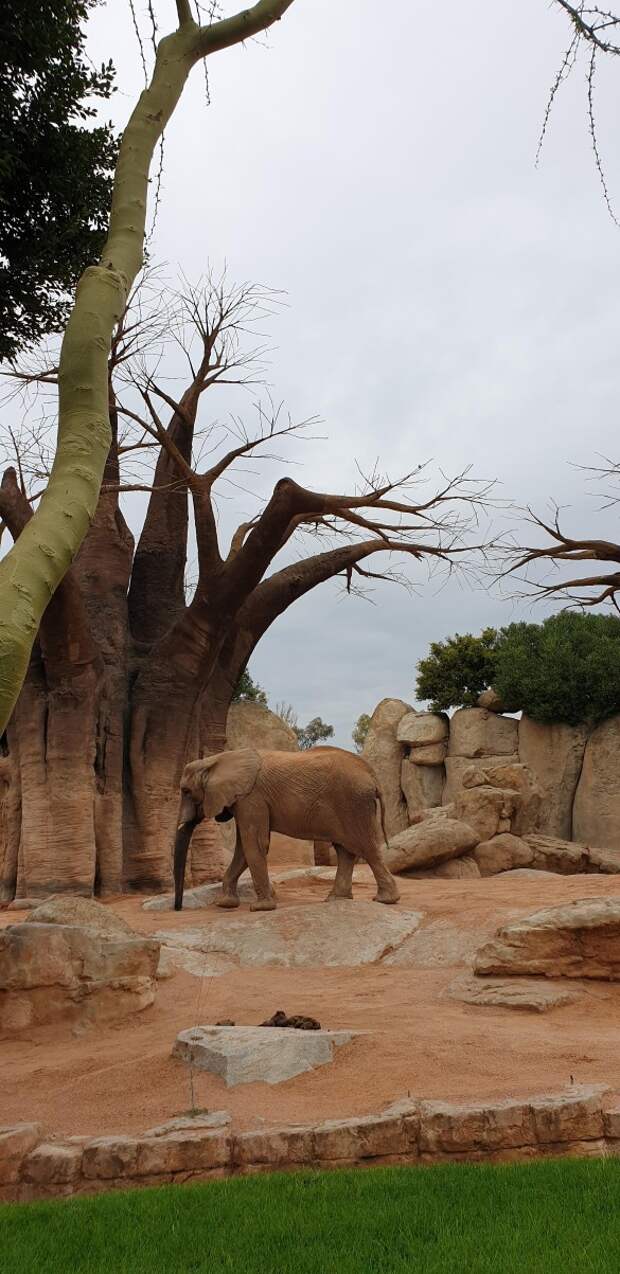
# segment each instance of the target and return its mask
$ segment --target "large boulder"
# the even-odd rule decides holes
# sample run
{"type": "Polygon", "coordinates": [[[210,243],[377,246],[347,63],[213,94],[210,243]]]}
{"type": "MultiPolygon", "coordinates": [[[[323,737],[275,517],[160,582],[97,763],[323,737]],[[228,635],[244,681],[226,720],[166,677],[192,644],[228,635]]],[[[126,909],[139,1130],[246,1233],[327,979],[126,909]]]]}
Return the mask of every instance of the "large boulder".
{"type": "Polygon", "coordinates": [[[620,715],[616,715],[603,722],[593,730],[586,744],[581,773],[574,798],[572,836],[577,840],[608,849],[620,849],[620,715]]]}
{"type": "Polygon", "coordinates": [[[70,1025],[117,1021],[151,1004],[154,1000],[160,947],[156,940],[122,932],[102,932],[93,927],[53,923],[36,923],[29,920],[0,931],[0,1031],[7,1033],[51,1022],[70,1025]]]}
{"type": "Polygon", "coordinates": [[[620,852],[600,850],[536,833],[527,833],[522,837],[509,833],[502,833],[478,844],[474,851],[474,857],[483,876],[493,875],[500,872],[527,869],[553,874],[567,875],[593,873],[608,874],[620,874],[620,852]]]}
{"type": "Polygon", "coordinates": [[[137,936],[126,921],[109,907],[92,898],[73,895],[52,895],[33,908],[25,923],[68,925],[88,928],[99,934],[110,936],[133,937],[137,936]]]}
{"type": "Polygon", "coordinates": [[[475,760],[470,757],[447,755],[445,762],[445,771],[446,777],[442,797],[442,804],[448,805],[454,802],[459,792],[465,785],[465,776],[469,781],[472,771],[472,766],[478,767],[483,766],[485,770],[519,762],[518,754],[495,755],[486,757],[482,760],[475,760]]]}
{"type": "Polygon", "coordinates": [[[397,730],[397,740],[415,747],[425,745],[442,743],[448,737],[449,727],[448,719],[443,714],[408,712],[400,720],[397,730]]]}
{"type": "Polygon", "coordinates": [[[425,870],[410,871],[406,873],[408,877],[423,879],[479,879],[481,875],[478,865],[471,852],[453,859],[447,860],[425,870]]]}
{"type": "Polygon", "coordinates": [[[491,838],[480,842],[472,852],[482,877],[493,875],[506,871],[531,866],[534,859],[534,851],[524,839],[510,833],[502,833],[491,838]]]}
{"type": "Polygon", "coordinates": [[[477,706],[488,710],[495,713],[503,713],[505,710],[505,706],[498,693],[494,689],[490,688],[480,693],[478,697],[477,702],[477,706]]]}
{"type": "Polygon", "coordinates": [[[390,839],[389,844],[383,847],[384,860],[391,871],[396,873],[434,866],[447,860],[461,856],[474,848],[480,838],[474,829],[459,819],[439,818],[428,819],[413,825],[390,839]]]}
{"type": "Polygon", "coordinates": [[[384,801],[386,830],[388,837],[405,829],[408,824],[407,808],[401,789],[401,767],[406,746],[397,740],[397,731],[401,720],[405,715],[413,712],[412,706],[398,699],[386,698],[379,703],[372,715],[363,750],[363,756],[373,770],[384,801]]]}
{"type": "Polygon", "coordinates": [[[418,765],[407,756],[402,760],[401,773],[401,788],[406,801],[409,820],[411,822],[421,809],[440,806],[442,797],[445,774],[442,767],[434,766],[418,765]]]}
{"type": "Polygon", "coordinates": [[[433,767],[442,767],[442,773],[444,773],[443,768],[447,753],[448,741],[445,739],[440,742],[411,747],[409,751],[409,758],[411,762],[420,766],[433,767]]]}
{"type": "Polygon", "coordinates": [[[474,969],[477,975],[541,975],[552,978],[562,977],[620,980],[620,899],[593,898],[577,900],[571,903],[545,909],[500,928],[496,937],[479,949],[475,957],[474,969]]]}
{"type": "Polygon", "coordinates": [[[451,718],[448,751],[448,755],[473,758],[478,757],[512,755],[517,752],[518,732],[518,720],[499,715],[484,708],[476,707],[459,709],[451,718]]]}
{"type": "Polygon", "coordinates": [[[541,793],[528,767],[520,763],[512,761],[500,764],[493,762],[492,766],[480,759],[463,771],[461,778],[463,788],[472,788],[487,785],[506,791],[510,790],[515,794],[514,807],[511,817],[511,829],[514,834],[520,836],[536,828],[541,804],[541,793]]]}
{"type": "Polygon", "coordinates": [[[491,839],[498,834],[510,831],[512,819],[515,811],[517,795],[512,789],[497,788],[489,784],[483,784],[479,786],[464,788],[458,792],[455,803],[456,817],[476,832],[478,842],[491,839]]]}
{"type": "Polygon", "coordinates": [[[541,800],[537,823],[537,828],[543,833],[570,841],[573,834],[573,804],[582,767],[589,730],[588,726],[571,726],[567,724],[540,724],[523,715],[519,723],[519,758],[530,770],[541,793],[541,800]]]}
{"type": "Polygon", "coordinates": [[[198,1026],[179,1032],[171,1054],[192,1066],[222,1077],[228,1087],[246,1083],[263,1082],[271,1085],[277,1084],[331,1062],[336,1049],[351,1041],[357,1033],[349,1031],[308,1030],[290,1028],[198,1026]]]}
{"type": "Polygon", "coordinates": [[[383,907],[373,902],[338,900],[283,908],[272,912],[222,916],[199,928],[159,932],[156,936],[165,946],[177,964],[198,976],[217,976],[239,967],[337,967],[376,963],[417,930],[421,920],[419,913],[398,908],[383,907]]]}
{"type": "Polygon", "coordinates": [[[276,714],[263,705],[250,701],[241,700],[230,705],[227,720],[227,745],[230,750],[249,747],[260,750],[299,751],[299,745],[294,730],[276,714]]]}
{"type": "Polygon", "coordinates": [[[529,833],[524,837],[534,854],[532,866],[538,869],[563,874],[593,873],[610,874],[620,874],[620,851],[599,849],[574,842],[569,842],[537,833],[529,833]]]}

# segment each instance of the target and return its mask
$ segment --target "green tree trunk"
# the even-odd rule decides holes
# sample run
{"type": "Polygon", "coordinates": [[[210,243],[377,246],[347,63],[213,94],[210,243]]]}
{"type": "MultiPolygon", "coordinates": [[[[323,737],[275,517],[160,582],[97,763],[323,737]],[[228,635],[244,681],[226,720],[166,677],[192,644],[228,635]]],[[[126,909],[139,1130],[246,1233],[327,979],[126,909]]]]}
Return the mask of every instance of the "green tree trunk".
{"type": "Polygon", "coordinates": [[[116,169],[108,238],[100,262],[87,269],[80,280],[62,346],[59,374],[59,407],[57,448],[49,483],[36,512],[0,566],[0,734],[5,730],[26,675],[35,638],[44,612],[82,544],[95,513],[111,439],[108,405],[108,360],[113,331],[124,310],[128,293],[142,264],[150,162],[157,143],[180,98],[187,76],[195,63],[215,51],[247,39],[279,19],[294,0],[260,0],[252,8],[205,28],[194,23],[188,0],[177,0],[179,30],[161,40],[150,85],[144,90],[124,132],[116,169]]]}

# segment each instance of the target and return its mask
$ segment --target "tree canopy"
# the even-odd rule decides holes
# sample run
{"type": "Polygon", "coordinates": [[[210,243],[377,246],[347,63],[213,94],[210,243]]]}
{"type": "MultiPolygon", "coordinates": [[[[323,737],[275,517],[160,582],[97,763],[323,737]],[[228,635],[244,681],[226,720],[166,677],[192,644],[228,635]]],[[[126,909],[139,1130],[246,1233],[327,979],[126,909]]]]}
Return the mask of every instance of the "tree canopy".
{"type": "Polygon", "coordinates": [[[620,619],[606,615],[562,612],[539,623],[514,623],[500,630],[487,629],[479,636],[459,635],[431,645],[430,654],[418,664],[417,696],[422,700],[429,700],[433,711],[474,705],[483,690],[493,687],[507,711],[521,711],[534,720],[545,723],[595,724],[620,710],[620,619]]]}
{"type": "Polygon", "coordinates": [[[99,258],[107,229],[117,144],[110,125],[91,126],[97,110],[93,100],[110,98],[114,75],[111,61],[97,68],[89,64],[85,50],[85,24],[90,11],[100,0],[46,0],[45,5],[33,5],[25,0],[6,0],[0,7],[0,218],[0,359],[10,358],[45,335],[63,328],[70,305],[69,294],[85,267],[99,258]]]}
{"type": "Polygon", "coordinates": [[[499,633],[493,686],[506,706],[514,705],[533,719],[544,723],[561,722],[573,725],[584,723],[595,724],[620,710],[620,620],[614,616],[563,612],[545,620],[542,624],[514,623],[499,633]]]}
{"type": "Polygon", "coordinates": [[[370,715],[366,713],[362,713],[358,718],[352,732],[352,737],[356,752],[361,753],[364,746],[370,725],[370,715]]]}
{"type": "Polygon", "coordinates": [[[308,722],[305,727],[293,726],[301,750],[307,750],[320,744],[333,737],[334,733],[334,727],[326,723],[318,716],[308,722]]]}
{"type": "Polygon", "coordinates": [[[267,708],[268,704],[267,696],[265,692],[253,679],[247,667],[242,673],[234,690],[232,702],[254,702],[267,708]]]}

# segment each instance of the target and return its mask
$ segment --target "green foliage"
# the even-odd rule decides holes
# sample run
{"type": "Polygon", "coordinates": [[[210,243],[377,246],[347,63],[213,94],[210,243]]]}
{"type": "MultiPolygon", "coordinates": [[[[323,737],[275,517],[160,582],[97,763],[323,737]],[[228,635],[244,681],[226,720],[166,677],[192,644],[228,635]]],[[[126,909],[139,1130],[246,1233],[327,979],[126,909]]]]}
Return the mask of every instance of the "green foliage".
{"type": "Polygon", "coordinates": [[[299,745],[302,750],[307,750],[334,736],[334,729],[331,725],[324,723],[320,717],[314,717],[305,727],[293,726],[299,745]]]}
{"type": "Polygon", "coordinates": [[[432,711],[475,705],[480,692],[492,686],[508,711],[522,711],[534,720],[547,723],[592,724],[620,711],[620,620],[613,616],[563,612],[540,623],[514,623],[500,630],[486,629],[480,636],[460,635],[431,644],[429,655],[418,663],[417,695],[420,700],[429,700],[432,711]]]}
{"type": "Polygon", "coordinates": [[[480,693],[494,684],[497,638],[496,629],[486,628],[479,637],[468,634],[449,637],[445,641],[431,643],[429,655],[418,662],[416,692],[419,701],[430,701],[431,711],[444,711],[452,707],[475,706],[480,693]]]}
{"type": "Polygon", "coordinates": [[[500,631],[493,686],[507,706],[514,705],[538,722],[595,723],[620,710],[620,620],[612,616],[564,612],[546,619],[542,624],[515,623],[500,631]]]}
{"type": "Polygon", "coordinates": [[[113,68],[109,62],[98,69],[88,63],[83,29],[91,9],[100,0],[48,0],[43,4],[25,0],[2,0],[0,14],[0,359],[11,357],[46,334],[63,328],[69,306],[68,295],[84,268],[98,258],[105,239],[117,145],[110,126],[90,127],[87,122],[96,114],[90,98],[108,98],[113,90],[113,68]]]}
{"type": "Polygon", "coordinates": [[[490,1274],[616,1274],[620,1265],[620,1159],[559,1159],[517,1164],[454,1164],[263,1175],[202,1183],[166,1186],[17,1205],[0,1205],[3,1274],[233,1274],[334,1274],[490,1274]]]}
{"type": "Polygon", "coordinates": [[[358,718],[352,732],[352,738],[355,746],[356,752],[361,753],[363,749],[366,739],[371,720],[370,715],[366,713],[362,713],[358,718]]]}
{"type": "Polygon", "coordinates": [[[267,696],[264,690],[257,684],[253,680],[247,667],[242,674],[233,693],[233,702],[244,701],[254,702],[266,707],[268,706],[267,696]]]}

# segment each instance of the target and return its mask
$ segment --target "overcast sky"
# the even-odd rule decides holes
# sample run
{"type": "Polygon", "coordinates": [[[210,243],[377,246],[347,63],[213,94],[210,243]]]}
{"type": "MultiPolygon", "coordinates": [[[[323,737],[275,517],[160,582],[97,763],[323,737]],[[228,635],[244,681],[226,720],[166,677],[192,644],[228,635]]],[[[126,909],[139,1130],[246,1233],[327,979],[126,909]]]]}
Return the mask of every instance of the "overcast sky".
{"type": "MultiPolygon", "coordinates": [[[[451,474],[470,462],[476,474],[499,479],[503,495],[544,508],[550,495],[568,508],[567,525],[592,527],[597,505],[575,464],[594,463],[597,452],[617,456],[620,237],[601,199],[587,128],[585,66],[577,67],[557,99],[539,169],[534,162],[545,103],[569,35],[563,14],[544,0],[450,0],[441,7],[404,0],[297,0],[265,41],[217,54],[209,63],[212,106],[205,108],[202,68],[197,68],[166,134],[164,184],[153,249],[155,258],[193,278],[226,260],[231,279],[257,281],[286,291],[288,304],[274,321],[270,381],[295,418],[318,415],[329,441],[291,446],[287,454],[303,465],[268,467],[249,482],[261,496],[284,471],[316,489],[348,490],[377,457],[391,477],[429,459],[451,474]]],[[[532,614],[488,589],[453,580],[442,590],[417,566],[410,573],[421,584],[414,597],[394,586],[378,584],[371,603],[343,596],[338,583],[314,591],[277,622],[255,653],[250,669],[273,701],[290,701],[303,721],[318,713],[337,728],[337,741],[347,746],[356,717],[388,694],[414,701],[415,665],[432,640],[532,614]]],[[[110,0],[93,18],[91,52],[98,58],[111,56],[119,72],[114,121],[123,123],[144,81],[126,0],[110,0]]],[[[620,198],[619,112],[620,66],[609,63],[598,70],[598,126],[610,189],[620,198]]],[[[250,496],[230,487],[222,516],[224,529],[258,507],[250,496]]],[[[173,0],[158,0],[162,34],[173,18],[173,0]]],[[[139,524],[140,502],[135,496],[126,511],[136,530],[139,524]]],[[[136,0],[136,11],[148,35],[144,0],[136,0]]],[[[224,399],[207,409],[226,414],[224,399]]],[[[596,526],[614,525],[609,513],[596,526]]]]}

